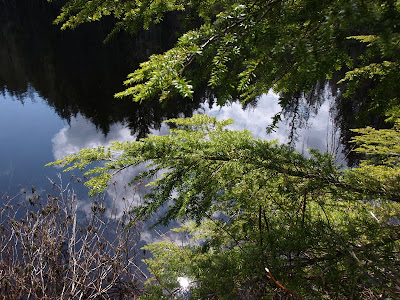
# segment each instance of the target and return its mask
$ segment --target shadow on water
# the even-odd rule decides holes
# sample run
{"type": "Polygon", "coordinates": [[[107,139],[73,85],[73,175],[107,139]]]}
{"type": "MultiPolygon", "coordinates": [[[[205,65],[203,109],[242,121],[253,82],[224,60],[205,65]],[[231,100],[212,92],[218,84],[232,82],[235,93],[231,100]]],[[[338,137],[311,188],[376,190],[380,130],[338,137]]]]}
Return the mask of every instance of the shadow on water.
{"type": "MultiPolygon", "coordinates": [[[[195,94],[193,99],[174,99],[163,104],[157,100],[134,103],[129,99],[114,99],[112,95],[124,89],[122,83],[128,74],[138,67],[139,63],[146,60],[151,53],[160,53],[171,47],[175,43],[180,24],[176,15],[167,15],[163,23],[146,31],[142,31],[134,36],[124,33],[119,34],[104,45],[103,41],[112,28],[112,18],[106,18],[100,22],[82,25],[74,30],[61,31],[59,27],[52,24],[60,9],[62,1],[48,2],[44,0],[23,0],[13,1],[9,0],[0,2],[0,91],[6,91],[23,102],[32,87],[60,117],[68,121],[80,114],[93,123],[103,134],[108,135],[111,125],[123,122],[137,138],[145,137],[153,129],[159,130],[163,120],[180,116],[191,116],[207,98],[211,107],[214,100],[210,92],[204,89],[195,94]]],[[[344,151],[348,152],[352,146],[348,141],[352,135],[348,129],[376,123],[378,128],[384,126],[381,117],[369,116],[356,120],[353,116],[365,109],[365,95],[357,93],[358,99],[343,99],[339,91],[341,87],[336,85],[339,78],[334,78],[328,83],[317,83],[311,92],[294,95],[281,95],[280,103],[283,103],[283,115],[289,129],[289,140],[296,141],[297,130],[306,127],[308,118],[317,113],[323,103],[330,99],[332,103],[331,108],[335,126],[340,129],[344,151]]],[[[356,157],[349,157],[351,166],[356,161],[356,157]]],[[[257,107],[256,100],[249,104],[257,107]]]]}
{"type": "Polygon", "coordinates": [[[346,96],[342,95],[345,87],[337,82],[344,77],[344,71],[336,73],[333,79],[321,83],[317,82],[313,88],[307,93],[304,92],[296,94],[284,94],[280,95],[280,102],[282,106],[282,113],[289,129],[288,136],[290,143],[295,144],[298,140],[298,129],[307,128],[310,117],[318,114],[323,104],[329,102],[329,118],[326,122],[332,122],[334,128],[337,132],[337,143],[341,143],[343,155],[346,157],[346,164],[349,166],[354,166],[358,164],[362,156],[352,151],[355,146],[350,140],[356,135],[351,129],[369,126],[376,128],[390,128],[392,124],[384,122],[386,118],[384,112],[371,109],[370,102],[370,91],[373,87],[373,82],[367,80],[359,87],[354,95],[346,96]]]}
{"type": "Polygon", "coordinates": [[[108,19],[92,24],[85,24],[74,30],[61,31],[59,27],[52,24],[60,8],[59,4],[42,1],[5,1],[0,4],[0,90],[7,91],[16,98],[23,100],[30,86],[55,110],[60,117],[69,121],[74,116],[80,113],[105,134],[109,133],[110,125],[123,121],[139,138],[147,135],[150,129],[158,129],[163,120],[181,115],[190,116],[200,105],[200,97],[194,100],[180,99],[164,105],[157,100],[141,103],[134,103],[129,99],[118,100],[113,98],[114,94],[124,89],[122,82],[126,77],[131,72],[152,53],[159,53],[172,46],[176,40],[177,22],[175,16],[167,16],[163,26],[155,26],[151,30],[139,32],[136,36],[121,33],[106,44],[102,42],[111,30],[112,20],[108,19]]]}
{"type": "MultiPolygon", "coordinates": [[[[124,89],[122,83],[128,74],[138,67],[139,63],[146,60],[151,53],[160,53],[171,47],[175,43],[180,24],[176,15],[167,15],[163,23],[146,31],[142,31],[134,36],[124,33],[119,34],[104,45],[103,41],[112,28],[112,18],[106,18],[100,22],[82,25],[75,30],[60,31],[60,27],[52,24],[61,7],[61,1],[48,2],[44,0],[9,0],[0,2],[0,91],[9,93],[22,102],[33,89],[61,118],[70,122],[72,118],[81,115],[92,123],[106,136],[113,124],[122,123],[138,138],[144,137],[153,130],[159,130],[163,120],[181,116],[191,116],[195,110],[205,106],[201,103],[207,100],[211,108],[214,101],[211,92],[206,89],[198,91],[192,99],[174,99],[163,104],[157,100],[134,103],[129,99],[114,99],[112,95],[124,89]]],[[[324,102],[330,101],[330,116],[334,121],[334,125],[340,132],[340,141],[344,146],[344,152],[348,153],[353,145],[347,142],[353,136],[349,128],[361,127],[367,124],[376,124],[376,127],[384,127],[383,118],[376,115],[368,115],[358,119],[353,117],[365,110],[367,95],[359,92],[352,98],[343,99],[340,92],[341,87],[335,84],[343,74],[338,74],[329,83],[318,83],[307,93],[280,95],[284,118],[289,128],[289,141],[296,141],[299,129],[307,127],[310,116],[317,114],[324,102]]],[[[357,156],[348,156],[350,166],[357,162],[357,156]]],[[[249,105],[257,108],[257,99],[249,105]]]]}
{"type": "MultiPolygon", "coordinates": [[[[97,129],[105,135],[112,135],[113,125],[123,123],[136,138],[144,137],[154,129],[159,130],[163,120],[180,116],[191,116],[195,110],[204,109],[203,103],[207,98],[210,108],[205,112],[210,112],[214,100],[210,92],[205,89],[196,93],[193,99],[175,99],[166,103],[161,103],[157,100],[134,104],[130,99],[116,100],[113,95],[124,88],[122,84],[127,74],[131,72],[152,53],[160,53],[172,46],[176,39],[176,33],[179,26],[175,16],[168,16],[161,26],[155,26],[149,31],[144,31],[135,36],[120,34],[106,44],[101,43],[112,28],[112,20],[108,19],[94,24],[85,24],[73,31],[62,31],[52,23],[61,8],[59,2],[49,3],[43,0],[0,1],[0,92],[10,94],[23,103],[30,93],[37,93],[63,119],[79,125],[83,123],[81,116],[93,123],[97,129]]],[[[351,135],[349,129],[363,125],[353,117],[363,109],[365,95],[357,93],[359,99],[342,99],[337,85],[320,83],[310,93],[295,95],[281,95],[280,103],[288,103],[283,106],[283,116],[289,126],[289,140],[296,140],[299,128],[307,127],[310,117],[318,113],[325,102],[330,101],[330,115],[339,131],[346,152],[353,146],[347,142],[351,135]]],[[[127,203],[124,199],[131,199],[130,205],[137,205],[142,201],[145,191],[138,191],[124,184],[141,170],[135,169],[120,174],[107,192],[106,203],[112,214],[117,215],[126,208],[127,203]]],[[[82,140],[92,142],[84,126],[74,126],[80,134],[74,135],[74,130],[61,129],[52,139],[53,152],[43,159],[43,164],[56,156],[58,150],[65,155],[75,140],[80,142],[77,146],[82,146],[82,140]]],[[[139,245],[156,241],[165,237],[167,228],[158,228],[158,233],[143,232],[139,245]]],[[[262,100],[251,103],[259,113],[258,118],[246,118],[254,122],[265,117],[273,105],[262,100]]],[[[85,198],[78,199],[81,211],[89,215],[92,211],[92,203],[85,198]]],[[[12,162],[7,170],[0,170],[0,174],[12,181],[15,165],[12,162]]],[[[185,243],[185,237],[168,233],[167,238],[185,243]]],[[[380,117],[370,117],[366,122],[382,123],[380,117]]],[[[21,165],[20,172],[27,173],[26,163],[21,165]]],[[[224,114],[224,110],[213,110],[213,114],[224,114]]],[[[250,128],[252,124],[245,122],[243,127],[250,128]]],[[[33,156],[33,150],[29,149],[29,155],[33,156]]],[[[44,150],[36,150],[43,155],[44,150]]],[[[109,142],[101,140],[99,144],[109,142]]],[[[38,177],[36,173],[31,177],[38,177]]]]}

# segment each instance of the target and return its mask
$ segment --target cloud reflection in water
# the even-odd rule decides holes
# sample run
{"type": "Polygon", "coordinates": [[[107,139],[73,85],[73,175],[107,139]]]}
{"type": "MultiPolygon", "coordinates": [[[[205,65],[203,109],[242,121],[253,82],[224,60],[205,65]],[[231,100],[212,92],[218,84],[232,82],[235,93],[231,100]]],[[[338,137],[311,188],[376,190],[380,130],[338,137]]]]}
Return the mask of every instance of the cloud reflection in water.
{"type": "MultiPolygon", "coordinates": [[[[216,116],[219,120],[232,118],[236,122],[229,127],[234,130],[248,129],[255,138],[271,139],[277,139],[282,143],[288,143],[288,121],[282,121],[276,131],[266,135],[266,128],[272,121],[272,117],[280,111],[277,94],[269,93],[259,100],[256,107],[244,110],[240,103],[234,103],[229,106],[219,107],[215,105],[210,109],[205,103],[202,108],[194,113],[204,113],[212,116],[216,116]]],[[[109,133],[105,136],[89,121],[78,114],[71,122],[59,131],[52,140],[54,158],[58,159],[70,154],[75,153],[84,148],[110,145],[111,141],[134,141],[137,137],[131,133],[130,129],[122,123],[117,123],[111,126],[109,133]]],[[[339,132],[335,131],[331,121],[329,109],[330,103],[326,101],[320,108],[317,115],[307,115],[307,128],[298,129],[298,141],[295,146],[297,150],[306,154],[308,148],[314,148],[324,151],[335,143],[329,140],[329,136],[338,137],[339,132]]],[[[145,189],[137,189],[133,186],[128,186],[127,183],[145,168],[145,164],[136,168],[124,170],[115,176],[110,187],[107,191],[106,204],[109,208],[108,212],[110,216],[118,216],[129,207],[137,205],[142,201],[145,189]]],[[[170,231],[165,235],[167,229],[161,229],[162,232],[155,233],[144,232],[141,239],[147,242],[154,242],[158,240],[167,238],[174,241],[179,241],[179,245],[186,242],[187,237],[170,231]]],[[[151,134],[169,134],[169,125],[163,124],[160,130],[151,130],[151,134]]],[[[90,204],[82,202],[81,209],[90,214],[90,204]]]]}

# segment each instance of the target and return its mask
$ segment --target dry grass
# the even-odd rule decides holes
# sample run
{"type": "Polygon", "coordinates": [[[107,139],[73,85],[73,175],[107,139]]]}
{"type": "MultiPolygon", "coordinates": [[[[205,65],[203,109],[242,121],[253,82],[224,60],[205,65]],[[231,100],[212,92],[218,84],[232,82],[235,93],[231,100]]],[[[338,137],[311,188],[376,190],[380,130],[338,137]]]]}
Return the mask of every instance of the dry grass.
{"type": "Polygon", "coordinates": [[[126,226],[131,220],[128,206],[122,217],[106,217],[104,206],[97,201],[92,203],[92,212],[89,217],[79,219],[77,198],[70,186],[64,187],[60,184],[53,183],[53,195],[42,196],[32,188],[32,192],[22,191],[14,197],[3,196],[0,211],[0,297],[5,299],[136,299],[142,293],[141,286],[146,276],[137,264],[141,262],[136,248],[140,233],[140,225],[134,223],[131,227],[126,226]]]}

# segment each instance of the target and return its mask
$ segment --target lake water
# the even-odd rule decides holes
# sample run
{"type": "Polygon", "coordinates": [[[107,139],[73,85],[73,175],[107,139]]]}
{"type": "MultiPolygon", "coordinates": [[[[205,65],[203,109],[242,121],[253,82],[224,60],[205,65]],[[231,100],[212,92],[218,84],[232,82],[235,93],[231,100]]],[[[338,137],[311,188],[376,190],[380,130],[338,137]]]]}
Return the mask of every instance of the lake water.
{"type": "MultiPolygon", "coordinates": [[[[162,121],[169,118],[204,113],[223,119],[232,118],[236,121],[231,129],[249,129],[256,138],[275,139],[287,144],[291,131],[291,119],[281,122],[278,129],[270,135],[266,135],[266,128],[271,122],[271,117],[280,111],[277,95],[270,93],[261,97],[256,105],[245,110],[237,102],[221,108],[199,97],[189,100],[170,101],[165,106],[156,101],[141,104],[133,103],[128,99],[116,100],[111,95],[123,89],[122,82],[127,74],[131,71],[152,52],[159,52],[174,41],[174,29],[172,20],[167,28],[155,28],[152,33],[143,32],[138,37],[120,36],[105,46],[102,42],[110,28],[105,24],[88,24],[72,32],[62,32],[50,22],[55,18],[58,8],[44,1],[19,1],[0,2],[0,190],[1,194],[15,194],[22,188],[34,186],[40,191],[46,191],[51,187],[48,178],[56,179],[61,170],[53,167],[43,167],[46,163],[78,151],[82,148],[107,145],[114,140],[135,140],[148,134],[168,134],[168,127],[162,121]]],[[[340,134],[333,123],[330,111],[331,103],[327,100],[314,111],[306,106],[300,106],[301,126],[297,126],[297,141],[295,145],[299,151],[306,152],[308,148],[341,152],[337,140],[340,134]]],[[[132,170],[118,175],[117,188],[121,189],[136,171],[132,170]]],[[[82,209],[87,209],[88,197],[85,189],[79,189],[79,196],[82,209]]],[[[113,190],[108,191],[108,196],[116,200],[118,205],[118,193],[113,190]]],[[[69,178],[68,174],[62,174],[63,178],[69,178]]]]}

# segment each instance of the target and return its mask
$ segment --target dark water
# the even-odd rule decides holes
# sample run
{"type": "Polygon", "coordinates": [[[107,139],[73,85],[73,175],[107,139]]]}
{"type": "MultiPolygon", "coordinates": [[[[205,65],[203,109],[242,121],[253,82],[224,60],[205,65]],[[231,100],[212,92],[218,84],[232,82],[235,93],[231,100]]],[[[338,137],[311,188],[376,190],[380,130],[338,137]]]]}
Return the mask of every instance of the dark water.
{"type": "MultiPolygon", "coordinates": [[[[206,113],[221,119],[232,118],[237,122],[231,128],[251,130],[256,137],[275,139],[285,142],[294,135],[291,129],[296,128],[297,150],[305,152],[309,148],[339,152],[341,148],[337,141],[340,134],[332,122],[329,98],[312,109],[305,105],[298,105],[296,112],[302,118],[294,119],[292,113],[286,122],[282,122],[279,129],[268,137],[264,130],[271,122],[271,117],[280,110],[277,96],[271,93],[262,97],[255,106],[243,110],[241,104],[234,103],[221,109],[201,95],[197,95],[193,100],[177,99],[164,104],[154,101],[140,104],[132,103],[129,99],[115,100],[113,94],[123,89],[122,82],[128,73],[132,71],[152,53],[158,53],[174,44],[177,27],[173,17],[167,19],[163,25],[141,33],[136,36],[120,35],[107,44],[102,42],[111,28],[110,20],[96,24],[86,24],[74,31],[62,31],[51,23],[60,8],[43,0],[0,1],[0,195],[17,193],[21,187],[30,188],[33,184],[37,190],[46,191],[50,185],[47,177],[54,179],[61,170],[44,166],[46,163],[86,147],[107,145],[114,140],[135,140],[148,134],[168,134],[168,127],[161,122],[169,117],[190,116],[195,113],[206,113]]],[[[107,195],[116,201],[116,209],[123,209],[120,200],[124,184],[135,174],[135,169],[118,175],[116,187],[108,191],[107,195]]],[[[86,190],[81,190],[79,196],[83,204],[87,198],[86,190]]],[[[125,191],[131,199],[136,200],[134,193],[125,191]]]]}
{"type": "MultiPolygon", "coordinates": [[[[174,39],[174,23],[170,21],[167,28],[155,28],[150,32],[141,32],[137,38],[121,35],[104,46],[103,41],[110,29],[106,22],[85,26],[74,31],[63,32],[52,23],[58,11],[59,7],[41,0],[29,1],[4,1],[0,3],[0,133],[0,141],[2,146],[0,152],[0,191],[13,191],[18,184],[27,185],[39,185],[44,175],[50,175],[51,171],[42,167],[45,163],[54,160],[53,151],[59,152],[56,145],[52,148],[54,136],[62,130],[69,130],[67,143],[79,146],[91,146],[96,138],[103,141],[119,138],[115,128],[123,126],[127,136],[142,137],[146,135],[152,130],[160,128],[162,120],[180,115],[191,115],[193,109],[199,107],[199,103],[178,101],[175,105],[163,106],[157,102],[140,104],[113,99],[113,94],[123,89],[122,82],[128,73],[136,68],[150,53],[162,51],[162,47],[169,46],[174,39]]],[[[65,147],[71,149],[70,145],[65,147]]]]}

